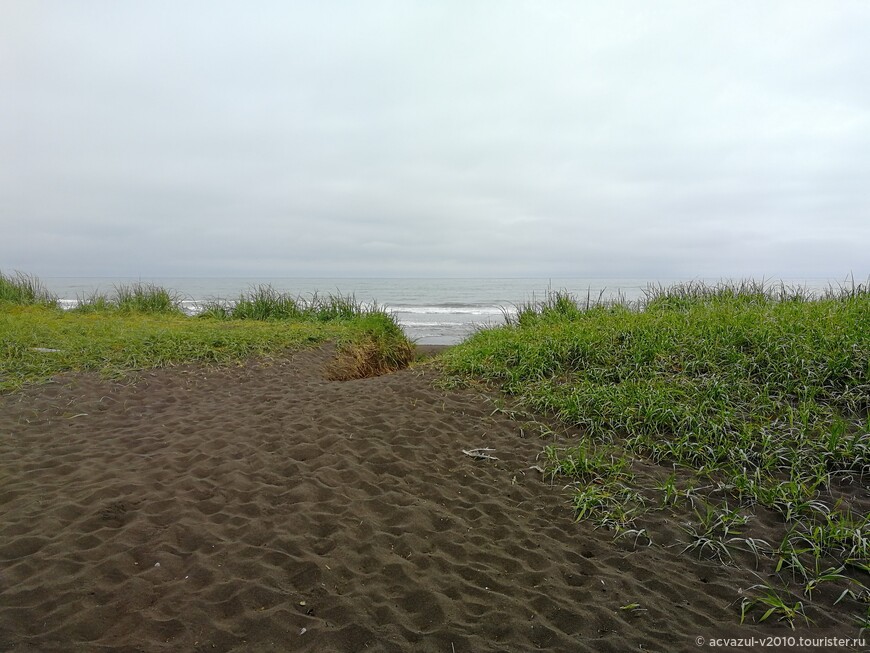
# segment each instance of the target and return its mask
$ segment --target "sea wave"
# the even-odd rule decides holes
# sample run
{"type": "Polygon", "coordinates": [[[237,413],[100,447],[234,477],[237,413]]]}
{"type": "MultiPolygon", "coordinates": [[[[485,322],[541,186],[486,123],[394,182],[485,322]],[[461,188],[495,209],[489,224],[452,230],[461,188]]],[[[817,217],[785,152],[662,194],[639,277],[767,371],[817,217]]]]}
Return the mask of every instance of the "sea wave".
{"type": "Polygon", "coordinates": [[[387,310],[400,314],[423,315],[466,315],[473,316],[478,315],[483,316],[500,315],[506,312],[514,312],[516,309],[512,306],[488,305],[483,306],[479,305],[447,305],[443,304],[426,306],[393,305],[389,304],[385,306],[387,310]]]}

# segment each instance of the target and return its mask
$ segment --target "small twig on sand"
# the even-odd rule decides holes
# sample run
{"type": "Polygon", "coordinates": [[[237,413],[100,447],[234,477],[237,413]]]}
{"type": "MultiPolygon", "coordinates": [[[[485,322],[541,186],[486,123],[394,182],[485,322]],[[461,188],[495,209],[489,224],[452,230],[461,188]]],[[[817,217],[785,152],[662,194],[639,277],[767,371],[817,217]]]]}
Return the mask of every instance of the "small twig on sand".
{"type": "Polygon", "coordinates": [[[491,448],[476,448],[474,449],[466,450],[462,450],[462,453],[476,459],[498,460],[498,458],[487,453],[495,450],[491,448]]]}

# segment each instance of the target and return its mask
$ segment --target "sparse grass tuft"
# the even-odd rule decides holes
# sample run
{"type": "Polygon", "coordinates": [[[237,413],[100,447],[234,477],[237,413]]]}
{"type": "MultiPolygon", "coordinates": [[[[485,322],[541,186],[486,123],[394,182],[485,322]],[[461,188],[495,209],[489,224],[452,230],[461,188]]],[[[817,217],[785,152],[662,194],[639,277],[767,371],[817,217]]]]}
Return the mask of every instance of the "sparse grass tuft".
{"type": "Polygon", "coordinates": [[[740,623],[743,624],[747,615],[757,607],[766,609],[757,621],[761,623],[773,616],[779,621],[784,621],[794,630],[794,621],[802,617],[808,626],[811,621],[805,612],[803,604],[800,600],[793,602],[787,601],[774,589],[765,585],[756,585],[749,590],[764,589],[754,599],[744,598],[741,602],[741,616],[740,623]]]}

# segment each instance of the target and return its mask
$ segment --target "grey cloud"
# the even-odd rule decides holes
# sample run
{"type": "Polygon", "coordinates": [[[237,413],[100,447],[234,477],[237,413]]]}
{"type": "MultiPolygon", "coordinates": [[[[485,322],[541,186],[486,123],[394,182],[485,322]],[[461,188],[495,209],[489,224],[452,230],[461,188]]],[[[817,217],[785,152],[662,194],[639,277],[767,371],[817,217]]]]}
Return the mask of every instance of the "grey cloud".
{"type": "Polygon", "coordinates": [[[861,2],[734,3],[451,2],[437,3],[180,3],[22,2],[3,4],[0,20],[0,267],[50,275],[559,276],[833,276],[868,273],[868,192],[870,137],[870,8],[861,2]]]}

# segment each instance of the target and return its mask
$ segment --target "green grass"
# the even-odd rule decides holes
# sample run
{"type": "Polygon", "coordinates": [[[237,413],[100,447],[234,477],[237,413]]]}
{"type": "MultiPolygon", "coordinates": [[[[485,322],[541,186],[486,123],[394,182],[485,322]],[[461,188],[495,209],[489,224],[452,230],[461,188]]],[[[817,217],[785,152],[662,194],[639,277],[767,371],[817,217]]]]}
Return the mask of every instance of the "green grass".
{"type": "Polygon", "coordinates": [[[177,314],[183,313],[180,306],[181,298],[177,293],[152,284],[138,283],[130,285],[115,286],[115,303],[119,311],[130,313],[177,314]]]}
{"type": "Polygon", "coordinates": [[[78,304],[69,311],[75,314],[109,313],[173,315],[182,316],[184,312],[181,306],[182,296],[176,292],[151,283],[137,282],[137,283],[117,285],[113,287],[113,293],[108,294],[97,291],[77,298],[78,304]]]}
{"type": "Polygon", "coordinates": [[[790,500],[811,498],[816,488],[827,486],[834,475],[870,473],[870,291],[814,300],[796,294],[783,301],[754,291],[728,287],[711,289],[705,294],[693,285],[687,298],[672,290],[653,292],[645,305],[577,308],[563,294],[549,300],[535,313],[523,308],[516,322],[502,328],[481,331],[442,357],[451,374],[492,380],[536,410],[551,413],[573,426],[583,427],[593,439],[606,442],[618,437],[625,448],[658,461],[676,462],[703,471],[723,472],[751,498],[782,509],[790,500]]]}
{"type": "MultiPolygon", "coordinates": [[[[27,384],[43,382],[59,373],[73,371],[96,371],[108,376],[121,376],[132,371],[189,363],[235,364],[253,357],[279,355],[311,344],[335,341],[341,353],[332,373],[337,378],[358,378],[400,369],[412,360],[413,349],[392,316],[374,307],[365,307],[339,296],[304,304],[304,310],[277,315],[274,310],[259,313],[207,312],[197,317],[184,316],[177,293],[156,286],[140,284],[115,289],[115,296],[95,295],[84,299],[78,309],[63,312],[54,304],[32,300],[30,294],[0,303],[0,390],[13,390],[27,384]]],[[[250,296],[250,304],[263,296],[250,296]]]]}
{"type": "Polygon", "coordinates": [[[242,294],[235,302],[229,302],[216,299],[205,303],[202,316],[223,319],[254,320],[283,320],[325,322],[353,319],[367,314],[384,313],[376,306],[369,306],[357,301],[353,295],[332,294],[322,295],[314,293],[309,297],[301,297],[279,292],[269,285],[261,285],[253,288],[246,294],[242,294]]]}
{"type": "MultiPolygon", "coordinates": [[[[847,569],[852,580],[867,572],[870,521],[860,492],[870,471],[870,290],[867,285],[834,288],[815,296],[804,289],[751,282],[713,286],[693,283],[664,288],[650,286],[641,302],[576,300],[565,293],[550,293],[542,302],[525,304],[503,327],[482,330],[441,357],[452,384],[466,384],[482,380],[519,399],[520,409],[546,414],[583,433],[578,445],[558,453],[550,446],[546,451],[548,477],[560,477],[572,484],[575,516],[622,531],[636,532],[644,514],[654,510],[687,513],[685,551],[731,564],[731,551],[751,552],[756,564],[765,564],[784,581],[815,589],[822,580],[836,582],[838,574],[813,574],[813,569],[847,569]],[[779,548],[742,533],[751,509],[760,505],[779,515],[785,535],[779,548]],[[657,481],[645,483],[629,474],[626,462],[639,459],[661,466],[657,481]],[[674,471],[691,481],[678,484],[674,471]],[[703,511],[694,505],[703,493],[703,511]]],[[[801,606],[779,606],[791,623],[801,606]]],[[[743,605],[744,613],[762,599],[743,605]]]]}
{"type": "Polygon", "coordinates": [[[759,624],[774,616],[778,621],[785,621],[793,630],[797,619],[803,619],[808,626],[811,621],[805,613],[804,604],[800,600],[792,602],[783,598],[776,590],[765,585],[756,585],[749,590],[765,590],[758,593],[754,599],[744,598],[740,605],[741,614],[740,623],[743,624],[748,614],[756,608],[760,608],[764,611],[757,620],[759,624]]]}
{"type": "Polygon", "coordinates": [[[18,272],[13,275],[8,275],[0,271],[0,308],[4,305],[32,305],[57,306],[57,298],[47,291],[40,281],[35,277],[18,272]]]}
{"type": "Polygon", "coordinates": [[[173,315],[184,315],[181,305],[181,297],[178,293],[150,283],[135,283],[128,285],[119,285],[114,287],[114,292],[111,296],[96,292],[90,295],[78,298],[78,305],[72,310],[76,313],[104,313],[114,311],[124,313],[139,313],[173,315]]]}

